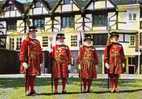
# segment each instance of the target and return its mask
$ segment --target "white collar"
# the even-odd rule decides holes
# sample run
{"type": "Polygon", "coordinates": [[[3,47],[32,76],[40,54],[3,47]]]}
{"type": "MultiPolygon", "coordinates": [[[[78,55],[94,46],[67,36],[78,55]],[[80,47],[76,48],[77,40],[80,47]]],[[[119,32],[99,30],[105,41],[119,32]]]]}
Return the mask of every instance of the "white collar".
{"type": "Polygon", "coordinates": [[[89,44],[85,42],[83,42],[84,47],[85,46],[89,46],[87,47],[93,46],[93,42],[92,42],[89,44]]]}
{"type": "Polygon", "coordinates": [[[62,44],[60,41],[56,41],[56,44],[59,45],[64,45],[64,41],[62,44]]]}

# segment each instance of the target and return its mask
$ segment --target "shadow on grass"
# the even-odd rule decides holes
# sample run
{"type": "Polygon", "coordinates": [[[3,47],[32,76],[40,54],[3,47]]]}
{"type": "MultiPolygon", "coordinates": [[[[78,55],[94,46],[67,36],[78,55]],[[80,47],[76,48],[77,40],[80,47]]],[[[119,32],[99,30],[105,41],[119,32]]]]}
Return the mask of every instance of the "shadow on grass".
{"type": "MultiPolygon", "coordinates": [[[[14,78],[16,79],[8,78],[3,78],[1,79],[0,80],[0,88],[11,88],[24,87],[24,82],[25,82],[23,78],[14,78]]],[[[36,86],[46,86],[50,84],[50,80],[45,78],[44,79],[42,78],[39,79],[38,77],[36,80],[36,86]]]]}
{"type": "MultiPolygon", "coordinates": [[[[118,92],[114,92],[117,93],[119,94],[120,93],[129,93],[142,91],[142,89],[134,89],[132,90],[121,90],[118,92]]],[[[111,93],[110,91],[99,91],[95,92],[91,92],[93,93],[100,94],[111,93]]],[[[112,94],[113,94],[114,93],[112,93],[112,94]]]]}
{"type": "MultiPolygon", "coordinates": [[[[91,93],[96,94],[106,94],[107,93],[114,94],[112,93],[111,92],[107,90],[108,91],[96,91],[87,93],[77,92],[68,92],[64,94],[60,93],[56,94],[52,93],[38,93],[35,95],[44,96],[48,96],[46,95],[50,96],[61,95],[68,95],[81,94],[93,94],[91,93]]],[[[121,90],[118,92],[114,92],[118,94],[121,93],[129,93],[142,91],[142,89],[136,89],[132,90],[121,90]]]]}
{"type": "Polygon", "coordinates": [[[35,95],[46,95],[44,96],[48,95],[51,96],[49,95],[53,96],[51,95],[65,95],[78,94],[83,94],[80,92],[69,92],[65,93],[64,94],[62,93],[55,94],[53,93],[38,93],[35,95]]]}
{"type": "MultiPolygon", "coordinates": [[[[24,87],[24,79],[22,78],[14,78],[16,79],[8,78],[1,78],[0,81],[0,88],[13,88],[24,87]]],[[[141,80],[140,81],[138,80],[119,80],[119,84],[121,84],[118,86],[125,87],[132,87],[137,88],[142,87],[141,80]]],[[[51,84],[51,79],[49,78],[37,78],[36,81],[36,86],[50,86],[51,84]]],[[[100,88],[107,88],[108,84],[106,79],[102,79],[104,80],[94,80],[92,86],[100,86],[100,88]]],[[[75,85],[79,87],[80,87],[80,80],[78,79],[71,79],[71,80],[69,79],[68,87],[70,85],[75,85]]]]}

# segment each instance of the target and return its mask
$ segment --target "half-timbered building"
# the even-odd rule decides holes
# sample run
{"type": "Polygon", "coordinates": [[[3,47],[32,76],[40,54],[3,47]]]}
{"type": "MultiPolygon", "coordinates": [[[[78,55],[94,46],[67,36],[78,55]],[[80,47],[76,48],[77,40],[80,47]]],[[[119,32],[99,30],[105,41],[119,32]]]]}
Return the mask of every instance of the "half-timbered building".
{"type": "Polygon", "coordinates": [[[79,48],[82,43],[83,39],[86,35],[91,34],[94,41],[93,42],[98,54],[100,62],[99,61],[98,73],[104,73],[103,55],[103,51],[105,47],[109,34],[113,31],[117,32],[120,37],[119,41],[124,47],[125,52],[127,61],[126,63],[127,67],[126,69],[126,73],[141,73],[141,56],[142,34],[141,30],[142,26],[141,10],[141,2],[138,2],[138,0],[107,0],[34,0],[31,2],[23,4],[15,0],[6,0],[3,4],[2,8],[3,10],[0,16],[0,47],[18,51],[20,48],[20,44],[25,34],[28,30],[28,26],[34,25],[38,30],[37,34],[37,38],[41,43],[43,51],[50,51],[51,46],[55,43],[55,37],[57,33],[64,33],[66,38],[65,40],[66,44],[70,47],[72,54],[72,63],[74,67],[76,64],[76,57],[78,53],[79,48]]]}

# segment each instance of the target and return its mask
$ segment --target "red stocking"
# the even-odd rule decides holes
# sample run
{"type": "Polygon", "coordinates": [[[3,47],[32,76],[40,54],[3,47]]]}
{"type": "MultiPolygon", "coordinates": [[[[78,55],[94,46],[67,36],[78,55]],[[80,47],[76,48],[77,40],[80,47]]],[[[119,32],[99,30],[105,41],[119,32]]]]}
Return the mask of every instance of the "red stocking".
{"type": "Polygon", "coordinates": [[[31,77],[30,82],[30,88],[31,92],[35,92],[34,88],[35,84],[35,80],[36,76],[31,76],[30,79],[31,77]]]}
{"type": "Polygon", "coordinates": [[[87,90],[89,93],[92,83],[92,79],[89,79],[87,80],[88,84],[88,90],[87,90]]]}
{"type": "Polygon", "coordinates": [[[67,80],[68,79],[64,78],[62,80],[62,87],[63,85],[62,91],[65,92],[65,91],[67,80]]]}
{"type": "Polygon", "coordinates": [[[30,83],[30,77],[27,75],[25,75],[25,92],[29,91],[30,83]]]}
{"type": "Polygon", "coordinates": [[[115,84],[114,80],[115,82],[113,74],[110,74],[109,77],[109,85],[112,90],[114,87],[114,82],[115,84]]]}
{"type": "Polygon", "coordinates": [[[118,77],[120,76],[116,75],[115,76],[115,82],[114,80],[115,84],[115,89],[117,89],[118,85],[118,77]]]}
{"type": "Polygon", "coordinates": [[[86,91],[87,81],[86,79],[81,80],[83,81],[84,90],[82,91],[86,91]]]}
{"type": "Polygon", "coordinates": [[[56,94],[58,91],[58,79],[54,79],[55,92],[56,94]]]}

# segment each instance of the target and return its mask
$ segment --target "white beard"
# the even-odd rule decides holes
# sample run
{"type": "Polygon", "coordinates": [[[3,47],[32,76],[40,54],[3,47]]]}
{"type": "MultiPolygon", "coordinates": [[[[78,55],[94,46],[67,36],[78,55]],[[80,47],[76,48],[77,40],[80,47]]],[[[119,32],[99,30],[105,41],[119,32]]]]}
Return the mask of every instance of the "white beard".
{"type": "Polygon", "coordinates": [[[56,41],[56,44],[59,45],[64,45],[64,42],[56,41]]]}
{"type": "Polygon", "coordinates": [[[93,42],[92,42],[89,44],[85,42],[83,42],[83,45],[86,46],[93,46],[93,42]]]}

